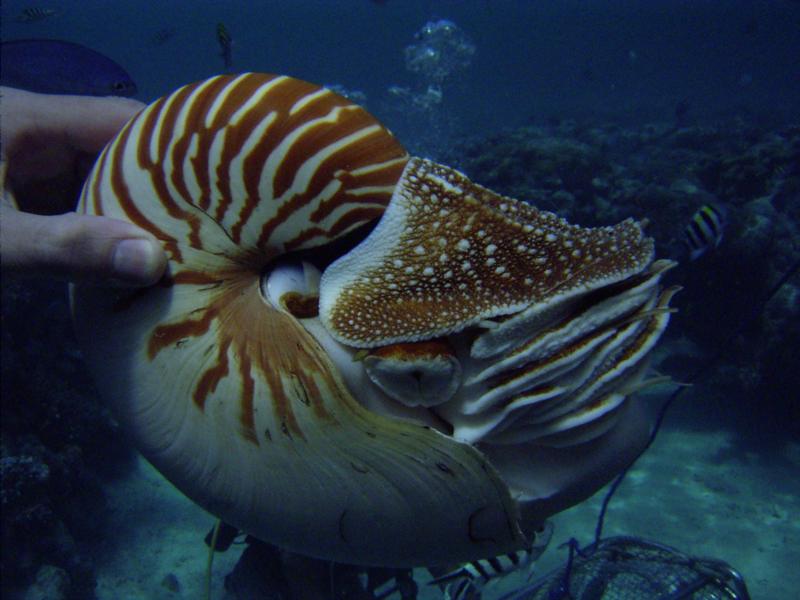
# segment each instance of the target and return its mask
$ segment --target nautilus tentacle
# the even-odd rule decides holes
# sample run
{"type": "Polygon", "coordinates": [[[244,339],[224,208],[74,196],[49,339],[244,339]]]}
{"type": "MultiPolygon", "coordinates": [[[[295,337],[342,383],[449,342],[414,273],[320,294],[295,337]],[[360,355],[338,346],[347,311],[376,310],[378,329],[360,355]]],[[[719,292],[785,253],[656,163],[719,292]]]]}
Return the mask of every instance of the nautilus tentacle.
{"type": "MultiPolygon", "coordinates": [[[[519,443],[533,440],[552,445],[574,445],[594,438],[609,430],[629,391],[628,381],[639,382],[647,365],[646,358],[668,322],[668,303],[675,290],[658,294],[661,274],[673,265],[670,261],[653,261],[653,242],[632,219],[613,226],[592,229],[573,226],[554,215],[476,185],[456,170],[414,157],[407,164],[382,220],[361,244],[327,268],[320,284],[320,319],[335,338],[357,348],[377,348],[369,354],[376,359],[400,347],[407,355],[438,337],[456,335],[460,343],[452,357],[448,384],[457,392],[439,395],[436,411],[453,429],[453,437],[470,442],[519,443]]],[[[386,393],[389,377],[384,373],[378,383],[386,393]]]]}
{"type": "Polygon", "coordinates": [[[181,490],[216,515],[251,534],[294,551],[344,562],[391,566],[449,563],[501,554],[518,548],[560,495],[573,501],[604,482],[636,451],[622,449],[635,406],[626,398],[643,384],[649,353],[666,325],[673,289],[661,290],[660,278],[672,263],[653,260],[653,242],[630,220],[612,227],[585,229],[479,186],[454,169],[409,156],[387,130],[361,108],[323,88],[287,77],[248,74],[218,77],[184,87],[144,108],[103,152],[84,188],[82,210],[130,221],[161,239],[169,259],[168,273],[158,285],[132,293],[83,286],[72,289],[76,328],[101,389],[145,456],[181,490]]]}

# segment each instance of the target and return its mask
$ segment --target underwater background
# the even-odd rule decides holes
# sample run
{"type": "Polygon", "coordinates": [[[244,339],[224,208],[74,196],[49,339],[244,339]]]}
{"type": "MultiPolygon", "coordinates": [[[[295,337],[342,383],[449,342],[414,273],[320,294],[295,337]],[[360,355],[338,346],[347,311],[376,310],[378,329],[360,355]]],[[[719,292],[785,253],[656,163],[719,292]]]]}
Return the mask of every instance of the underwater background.
{"type": "MultiPolygon", "coordinates": [[[[148,102],[184,84],[223,72],[258,71],[285,74],[332,87],[362,105],[388,126],[410,152],[456,166],[477,182],[584,225],[611,224],[630,216],[649,219],[658,255],[681,261],[666,279],[684,288],[672,304],[679,309],[658,349],[653,368],[691,386],[681,389],[655,442],[630,472],[611,504],[604,533],[633,535],[675,546],[687,554],[724,559],[743,574],[754,599],[800,598],[800,277],[796,270],[800,252],[800,2],[728,0],[557,1],[465,0],[363,0],[99,2],[2,3],[1,40],[54,39],[75,42],[102,53],[122,66],[136,83],[135,98],[148,102]],[[726,218],[700,236],[700,254],[692,261],[684,240],[694,216],[708,206],[721,206],[726,218]]],[[[203,540],[214,519],[186,499],[138,456],[98,397],[74,340],[64,283],[2,277],[2,589],[4,598],[202,598],[207,553],[203,540]]],[[[565,540],[591,541],[602,493],[555,518],[555,536],[536,568],[542,574],[566,560],[565,540]]],[[[242,551],[236,547],[215,557],[212,598],[226,598],[223,581],[242,551]]],[[[483,593],[493,599],[526,581],[514,575],[483,593]]],[[[641,393],[640,402],[675,392],[669,388],[641,393]]],[[[421,586],[420,598],[440,598],[436,588],[421,586]]]]}

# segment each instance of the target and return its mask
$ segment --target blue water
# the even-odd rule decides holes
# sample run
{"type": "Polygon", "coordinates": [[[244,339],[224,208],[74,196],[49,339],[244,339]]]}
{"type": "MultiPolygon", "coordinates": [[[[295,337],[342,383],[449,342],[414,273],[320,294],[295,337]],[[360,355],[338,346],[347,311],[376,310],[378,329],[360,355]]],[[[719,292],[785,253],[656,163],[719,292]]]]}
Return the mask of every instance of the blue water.
{"type": "Polygon", "coordinates": [[[533,119],[582,115],[607,116],[635,121],[670,117],[678,101],[689,100],[697,114],[710,117],[745,111],[796,116],[800,110],[800,3],[787,0],[652,0],[632,1],[566,0],[538,2],[519,0],[389,0],[383,4],[362,0],[292,0],[254,3],[204,0],[167,2],[159,10],[136,2],[50,2],[46,6],[66,9],[59,17],[32,24],[19,24],[12,18],[31,3],[4,1],[2,38],[55,37],[82,43],[109,55],[127,68],[139,85],[141,100],[151,100],[187,82],[204,78],[224,69],[215,36],[216,22],[224,22],[234,39],[234,69],[283,73],[320,83],[337,83],[364,91],[373,106],[390,85],[415,85],[415,77],[405,69],[403,51],[426,21],[449,18],[471,36],[477,49],[471,66],[447,82],[445,102],[466,122],[468,131],[481,133],[533,119]],[[154,33],[174,27],[174,37],[160,45],[152,41],[154,33]]]}
{"type": "MultiPolygon", "coordinates": [[[[181,86],[225,71],[216,29],[222,22],[232,38],[230,70],[279,73],[334,87],[367,107],[413,153],[447,161],[498,192],[524,198],[573,221],[595,225],[646,217],[660,257],[682,258],[681,233],[692,215],[704,202],[722,202],[729,214],[721,244],[694,262],[686,260],[665,279],[685,288],[673,303],[679,310],[656,354],[654,367],[678,381],[693,380],[665,424],[665,432],[622,488],[609,531],[654,536],[693,552],[719,556],[742,568],[756,599],[800,597],[800,580],[794,572],[799,555],[800,383],[800,282],[796,273],[775,287],[800,259],[800,0],[755,0],[290,0],[255,2],[220,0],[164,0],[161,7],[132,0],[29,3],[3,1],[0,39],[51,38],[78,42],[106,55],[124,67],[139,86],[136,98],[147,103],[181,86]],[[16,20],[24,8],[55,8],[56,15],[28,24],[16,20]]],[[[210,519],[151,470],[131,467],[138,459],[98,400],[73,338],[63,283],[3,281],[3,492],[4,536],[26,540],[18,554],[3,552],[3,577],[20,599],[43,564],[83,576],[76,599],[95,586],[99,597],[189,598],[202,592],[203,536],[210,519]],[[87,519],[81,507],[103,496],[128,504],[117,513],[98,505],[97,518],[87,519]],[[149,555],[148,567],[130,567],[127,552],[149,555]],[[183,592],[161,585],[166,573],[180,576],[183,592]],[[49,511],[41,522],[29,516],[42,507],[49,511]],[[197,561],[186,567],[182,551],[197,561]],[[176,521],[184,513],[191,526],[176,521]]],[[[597,497],[560,517],[553,546],[571,536],[590,540],[599,501],[597,497]]],[[[563,550],[544,555],[550,567],[563,560],[563,550]]],[[[432,589],[420,598],[439,597],[432,589]]],[[[214,587],[221,594],[221,572],[214,587]]]]}

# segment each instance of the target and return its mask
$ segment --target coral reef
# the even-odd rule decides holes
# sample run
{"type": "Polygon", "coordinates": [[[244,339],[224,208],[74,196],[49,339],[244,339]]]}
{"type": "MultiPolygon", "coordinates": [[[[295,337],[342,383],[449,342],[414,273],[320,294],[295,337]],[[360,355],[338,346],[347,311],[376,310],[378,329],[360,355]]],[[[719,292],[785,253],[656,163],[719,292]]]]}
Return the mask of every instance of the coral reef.
{"type": "Polygon", "coordinates": [[[104,504],[101,477],[126,472],[133,454],[119,434],[118,426],[99,403],[94,388],[87,375],[73,337],[64,284],[23,281],[4,276],[2,294],[2,444],[0,448],[0,466],[2,514],[2,589],[4,597],[22,597],[27,586],[27,597],[92,599],[95,579],[89,545],[96,536],[108,534],[103,529],[104,504]]]}

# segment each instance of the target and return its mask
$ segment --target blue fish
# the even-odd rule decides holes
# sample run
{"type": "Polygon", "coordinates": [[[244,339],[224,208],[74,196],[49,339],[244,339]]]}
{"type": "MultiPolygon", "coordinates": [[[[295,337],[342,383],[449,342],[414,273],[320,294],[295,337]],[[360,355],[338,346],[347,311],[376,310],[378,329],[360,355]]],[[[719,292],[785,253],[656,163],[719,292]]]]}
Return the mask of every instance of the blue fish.
{"type": "Polygon", "coordinates": [[[721,206],[710,204],[705,204],[694,213],[684,232],[684,241],[689,251],[691,260],[695,260],[712,247],[717,247],[721,242],[726,221],[726,212],[721,206]]]}
{"type": "Polygon", "coordinates": [[[45,94],[73,94],[97,96],[133,96],[137,91],[136,85],[127,72],[113,60],[91,49],[76,43],[51,39],[27,39],[0,43],[0,85],[8,86],[45,94]]]}

